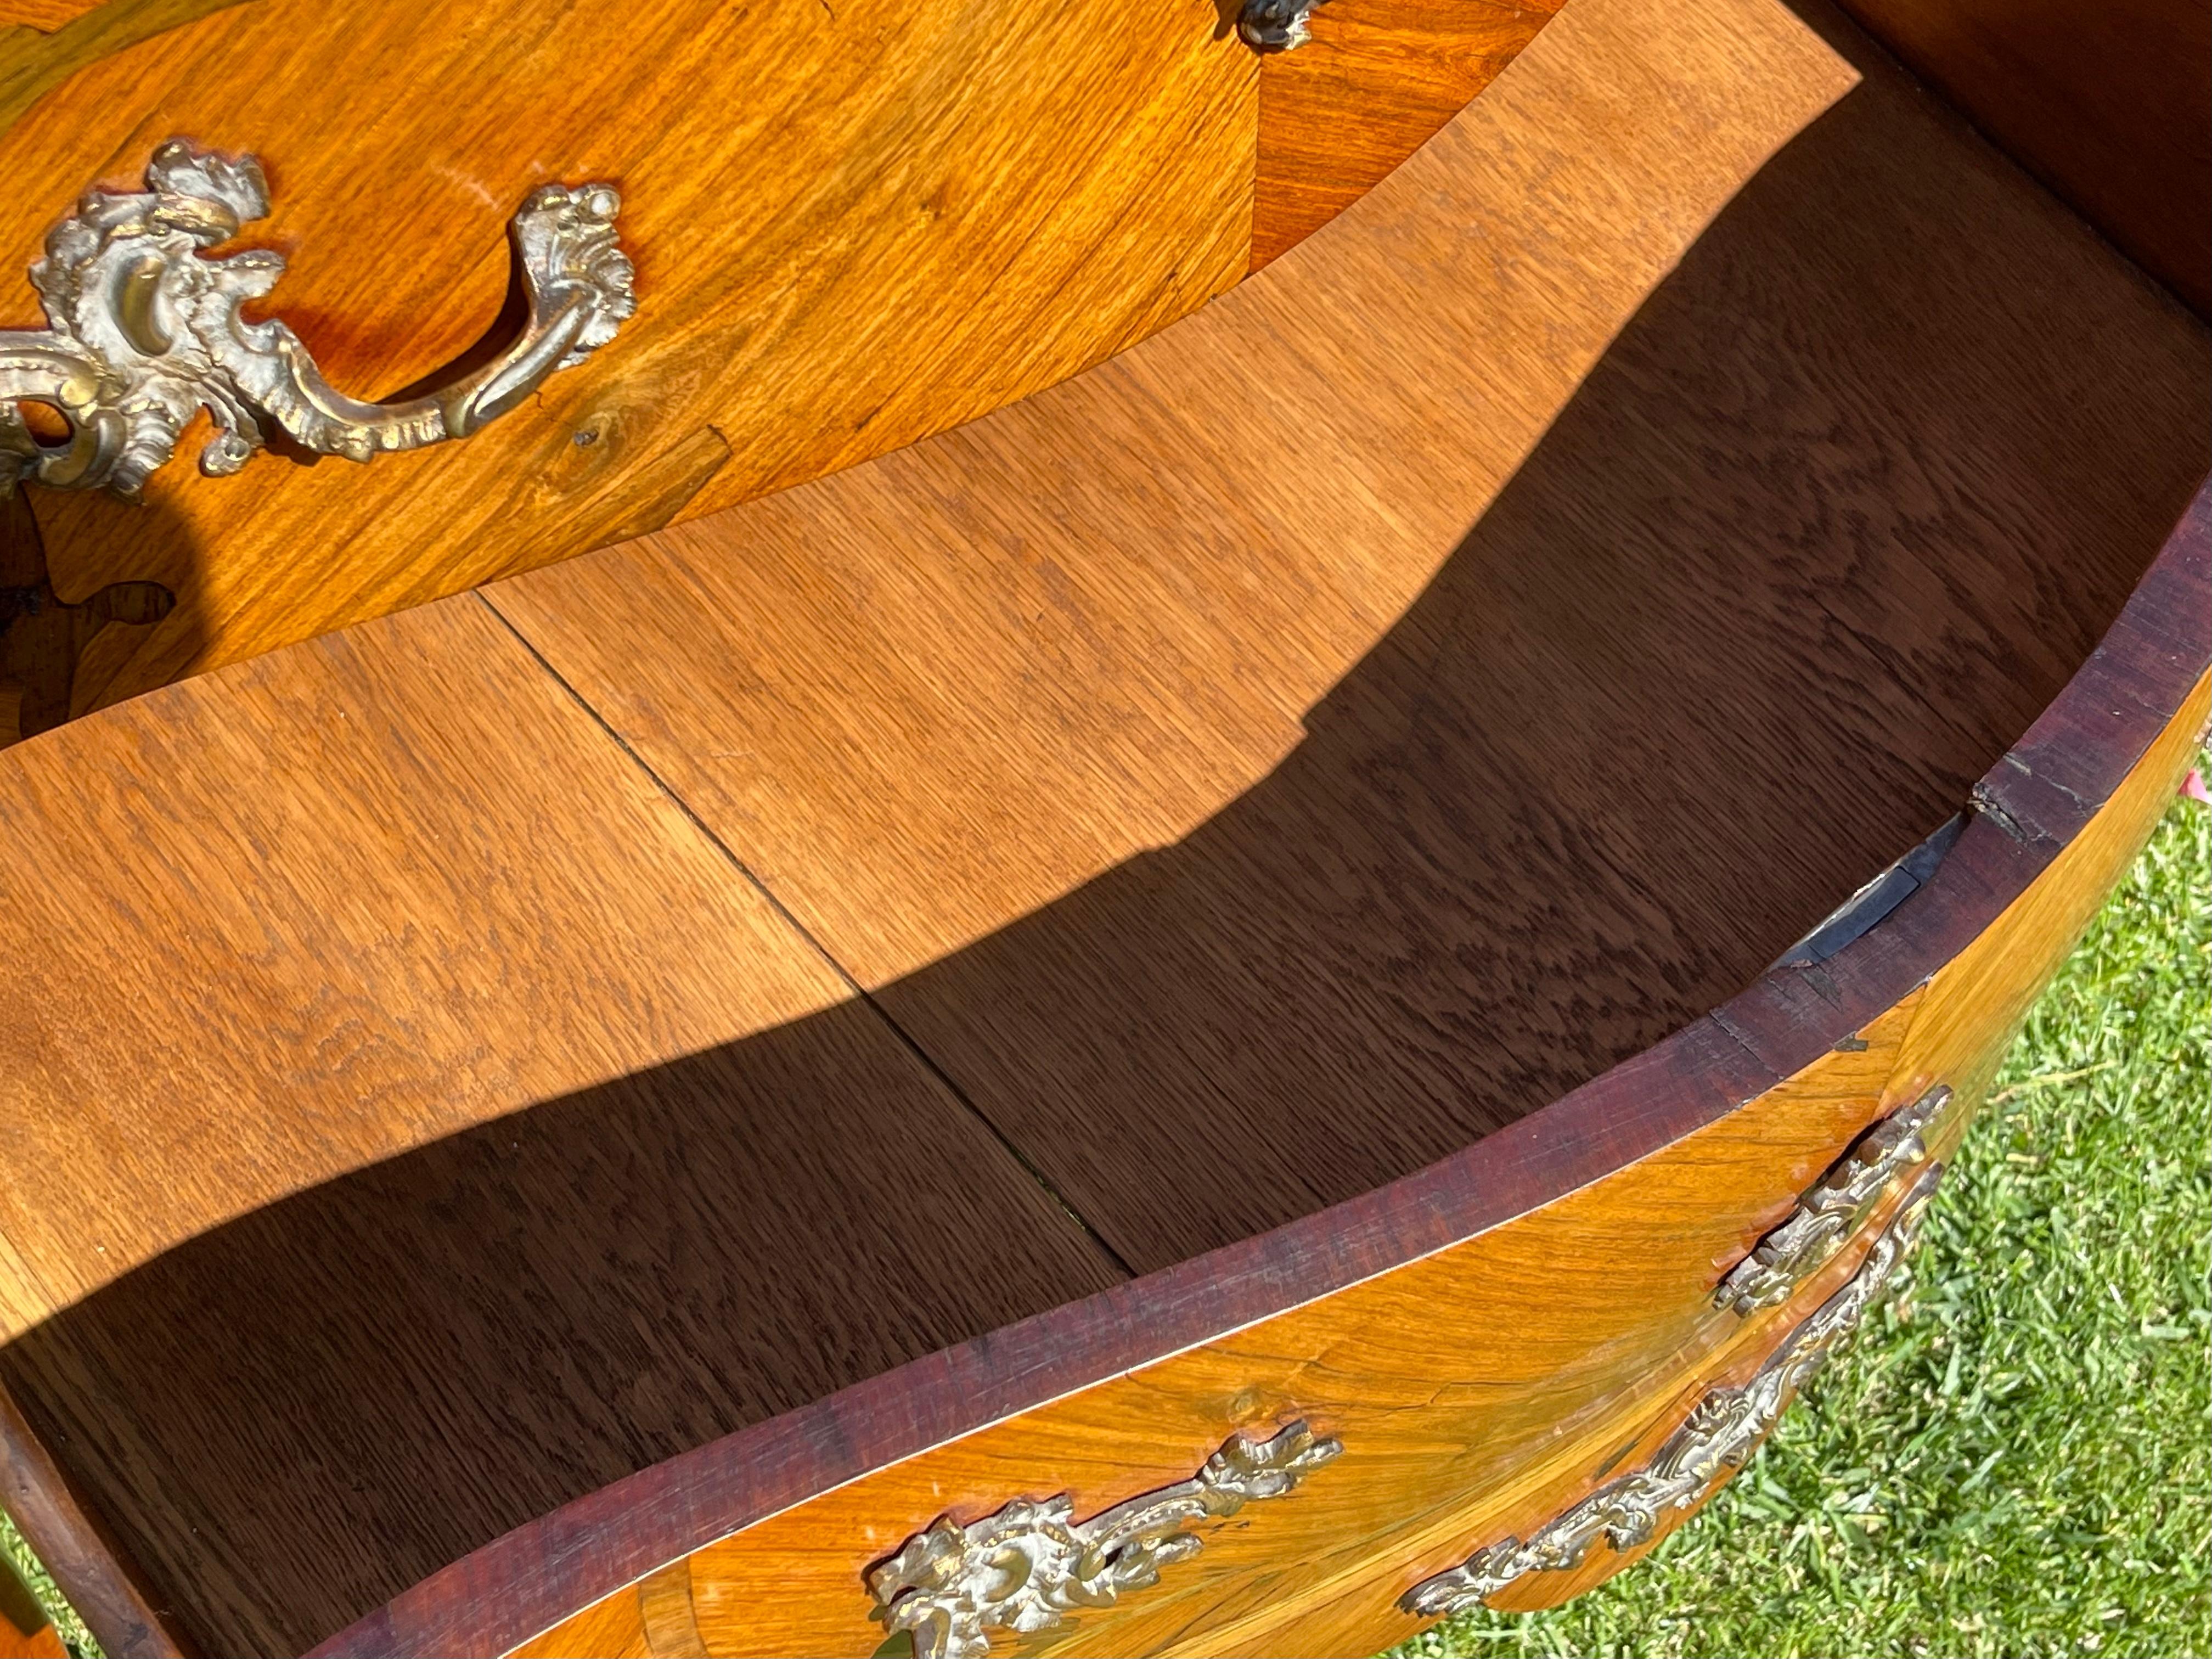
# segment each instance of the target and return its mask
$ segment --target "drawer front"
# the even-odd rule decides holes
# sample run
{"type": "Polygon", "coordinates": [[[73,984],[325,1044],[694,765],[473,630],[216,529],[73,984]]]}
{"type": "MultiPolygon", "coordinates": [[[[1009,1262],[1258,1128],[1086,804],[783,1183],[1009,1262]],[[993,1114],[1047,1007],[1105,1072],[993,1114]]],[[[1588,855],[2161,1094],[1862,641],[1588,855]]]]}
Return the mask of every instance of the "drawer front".
{"type": "MultiPolygon", "coordinates": [[[[804,0],[678,0],[640,12],[538,0],[453,9],[419,0],[0,0],[0,159],[13,185],[0,204],[0,398],[57,397],[40,293],[16,283],[88,189],[142,195],[150,161],[172,139],[213,158],[257,157],[268,188],[237,235],[173,240],[180,270],[245,246],[281,252],[283,275],[247,302],[248,323],[283,319],[316,370],[318,395],[247,398],[276,454],[231,437],[207,454],[222,477],[195,477],[207,416],[120,466],[68,457],[0,519],[0,587],[51,586],[46,605],[74,607],[66,650],[51,640],[0,656],[0,684],[23,683],[21,734],[191,673],[696,516],[882,454],[1059,381],[1175,320],[1310,234],[1382,178],[1477,94],[1547,23],[1557,3],[1435,8],[1408,0],[1332,0],[1298,51],[1255,51],[1210,0],[1170,0],[1116,14],[935,0],[885,13],[804,0]],[[539,191],[600,185],[632,285],[590,358],[501,377],[499,356],[529,357],[524,262],[510,257],[510,228],[539,191]],[[429,405],[374,431],[357,403],[425,397],[429,405]],[[501,393],[457,411],[447,392],[473,372],[501,393]],[[332,457],[435,445],[362,467],[332,457]],[[337,430],[318,419],[325,390],[348,405],[337,430]]],[[[205,378],[182,353],[163,392],[179,421],[192,417],[205,378]]],[[[1248,0],[1245,10],[1299,20],[1313,0],[1248,0]]],[[[0,418],[0,477],[14,471],[0,418]]]]}
{"type": "MultiPolygon", "coordinates": [[[[1263,1442],[1297,1422],[1343,1447],[1290,1492],[1206,1528],[1203,1550],[1161,1568],[1158,1583],[1026,1639],[1004,1628],[989,1632],[992,1653],[1374,1651],[1417,1628],[1398,1595],[1493,1536],[1537,1525],[1677,1421],[1692,1397],[1752,1363],[1803,1310],[1802,1297],[1750,1319],[1713,1305],[1718,1281],[1869,1122],[1918,1004],[1916,997],[1859,1033],[1865,1048],[1830,1055],[1748,1106],[1659,1154],[1452,1249],[877,1472],[695,1553],[683,1569],[691,1618],[706,1653],[852,1654],[883,1642],[866,1573],[941,1516],[971,1522],[1016,1499],[1067,1496],[1078,1520],[1191,1477],[1232,1433],[1263,1442]]],[[[665,1577],[638,1586],[518,1650],[531,1655],[631,1650],[670,1587],[665,1577]]],[[[1832,1289],[1832,1274],[1806,1287],[1814,1298],[1832,1289]]]]}
{"type": "Polygon", "coordinates": [[[118,582],[157,583],[176,603],[157,623],[135,615],[88,646],[70,697],[76,713],[190,672],[628,536],[865,459],[1053,383],[1191,309],[1243,276],[1248,261],[1260,61],[1201,0],[1169,0],[1114,16],[977,0],[934,0],[885,12],[800,0],[679,0],[641,9],[530,0],[459,7],[391,0],[336,8],[311,0],[111,0],[47,28],[0,28],[0,326],[40,329],[41,299],[22,276],[88,186],[139,192],[150,156],[172,137],[223,158],[258,157],[269,210],[237,241],[283,252],[283,273],[247,313],[288,322],[338,392],[373,401],[451,378],[516,329],[508,225],[536,190],[602,182],[620,196],[616,229],[635,270],[635,311],[612,341],[465,441],[356,464],[263,453],[226,477],[198,476],[198,427],[131,504],[100,489],[30,491],[53,592],[76,604],[118,582]]]}

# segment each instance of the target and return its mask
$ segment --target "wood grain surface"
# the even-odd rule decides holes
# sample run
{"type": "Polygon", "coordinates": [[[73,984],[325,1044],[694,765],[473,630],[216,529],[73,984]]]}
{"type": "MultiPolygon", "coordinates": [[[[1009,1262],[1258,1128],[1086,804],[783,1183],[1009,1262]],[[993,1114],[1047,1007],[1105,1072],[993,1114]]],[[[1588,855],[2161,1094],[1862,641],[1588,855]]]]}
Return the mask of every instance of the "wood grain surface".
{"type": "Polygon", "coordinates": [[[1362,202],[1237,291],[1091,374],[904,452],[713,519],[501,586],[489,597],[1136,1268],[1147,1272],[1373,1189],[1558,1097],[1727,999],[1863,880],[1938,825],[2089,651],[2202,472],[2198,417],[2212,381],[2205,331],[1841,22],[1753,3],[1686,15],[1635,0],[1577,0],[1455,124],[1362,202]]]}
{"type": "MultiPolygon", "coordinates": [[[[362,397],[386,396],[440,369],[494,329],[510,280],[506,221],[537,183],[605,178],[623,191],[623,235],[638,263],[641,309],[613,346],[551,380],[528,406],[465,441],[358,465],[259,457],[236,479],[198,477],[185,453],[149,487],[147,507],[40,492],[53,585],[68,599],[121,579],[159,581],[179,595],[175,613],[98,678],[100,702],[830,471],[981,413],[1109,355],[1238,279],[1247,266],[1259,68],[1206,0],[1167,0],[1103,27],[1081,10],[1036,11],[999,0],[871,10],[811,0],[690,0],[638,10],[535,0],[453,9],[410,0],[257,0],[211,11],[207,0],[117,0],[52,34],[0,33],[0,82],[40,93],[0,135],[0,169],[18,184],[0,204],[0,269],[27,267],[50,225],[91,182],[134,187],[152,147],[175,133],[226,152],[258,152],[270,172],[276,210],[255,234],[291,262],[268,307],[296,326],[336,384],[362,397]]],[[[0,284],[0,324],[37,325],[34,293],[0,284]]]]}
{"type": "MultiPolygon", "coordinates": [[[[2036,996],[2081,936],[2114,883],[2130,864],[2203,741],[2212,708],[2212,682],[2201,678],[2172,722],[2103,811],[2083,816],[2078,798],[2063,809],[2077,822],[2053,826],[2016,811],[2034,795],[2046,806],[2058,792],[2033,775],[2033,748],[2025,744],[2008,758],[2021,762],[1998,776],[1982,796],[1985,813],[2008,834],[2017,831],[2063,845],[2046,872],[1972,944],[1934,975],[1899,1062],[1901,1089],[1941,1074],[1978,1092],[1993,1076],[2036,996]]],[[[2200,605],[2185,625],[2212,629],[2212,611],[2200,605]]]]}
{"type": "Polygon", "coordinates": [[[108,584],[73,604],[57,596],[49,580],[43,544],[28,493],[19,489],[0,502],[0,749],[62,723],[81,707],[98,681],[100,667],[135,648],[173,606],[174,594],[155,582],[129,581],[108,584]]]}
{"type": "Polygon", "coordinates": [[[0,774],[10,930],[0,951],[1,1021],[0,1378],[205,1649],[225,1655],[298,1650],[510,1527],[626,1474],[901,1363],[1115,1281],[1118,1269],[474,598],[463,597],[191,683],[18,745],[0,774]]]}
{"type": "Polygon", "coordinates": [[[2212,318],[2212,9],[2196,0],[2111,0],[2088,6],[2062,0],[1843,0],[1847,8],[1934,86],[2137,261],[2206,317],[2212,318]]]}
{"type": "Polygon", "coordinates": [[[159,34],[249,0],[15,0],[0,5],[0,131],[4,131],[81,69],[159,34]]]}
{"type": "Polygon", "coordinates": [[[1294,51],[1269,54],[1261,64],[1251,242],[1251,268],[1260,269],[1358,199],[1449,121],[1504,69],[1557,11],[1561,0],[1329,0],[1310,13],[1310,41],[1294,51]]]}
{"type": "Polygon", "coordinates": [[[20,25],[39,32],[52,33],[89,11],[99,9],[108,0],[0,0],[0,26],[20,25]]]}

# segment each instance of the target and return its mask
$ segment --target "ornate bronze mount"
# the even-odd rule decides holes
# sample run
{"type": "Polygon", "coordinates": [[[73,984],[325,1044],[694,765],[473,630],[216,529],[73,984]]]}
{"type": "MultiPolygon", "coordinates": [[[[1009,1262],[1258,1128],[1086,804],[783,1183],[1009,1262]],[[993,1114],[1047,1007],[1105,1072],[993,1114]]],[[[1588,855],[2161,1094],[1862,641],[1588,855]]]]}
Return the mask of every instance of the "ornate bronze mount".
{"type": "Polygon", "coordinates": [[[1955,1097],[1949,1086],[1939,1085],[1867,1130],[1817,1184],[1803,1194],[1793,1214],[1766,1235],[1718,1285],[1714,1303],[1744,1315],[1780,1304],[1833,1257],[1909,1170],[1927,1161],[1927,1140],[1952,1109],[1955,1097]]]}
{"type": "Polygon", "coordinates": [[[169,459],[188,420],[205,406],[218,428],[199,458],[204,474],[234,474],[263,443],[271,422],[307,451],[356,459],[467,435],[521,402],[553,371],[572,366],[608,341],[635,309],[632,266],[616,242],[617,191],[604,184],[541,186],[525,201],[510,228],[528,300],[528,323],[519,342],[487,365],[428,395],[386,404],[356,401],[328,385],[297,336],[280,320],[252,324],[240,315],[242,303],[269,293],[285,267],[281,255],[255,249],[218,259],[204,254],[269,211],[266,182],[253,156],[230,161],[172,139],[154,152],[142,194],[91,190],[53,229],[30,273],[49,319],[46,331],[0,332],[0,493],[25,476],[55,488],[99,489],[136,498],[147,477],[169,459]],[[46,404],[68,423],[66,441],[41,443],[15,406],[20,400],[46,404]]]}
{"type": "Polygon", "coordinates": [[[1427,1579],[1401,1597],[1406,1612],[1437,1618],[1480,1603],[1532,1571],[1570,1570],[1582,1565],[1590,1545],[1601,1536],[1618,1552],[1650,1540],[1666,1510],[1691,1508],[1723,1474],[1741,1468],[1778,1422],[1784,1409],[1887,1287],[1916,1239],[1944,1169],[1935,1164],[1923,1173],[1850,1280],[1796,1328],[1747,1384],[1709,1393],[1644,1469],[1607,1484],[1524,1541],[1514,1537],[1478,1551],[1461,1565],[1427,1579]]]}
{"type": "Polygon", "coordinates": [[[1313,1469],[1340,1455],[1340,1442],[1316,1437],[1299,1421],[1263,1442],[1233,1435],[1193,1479],[1126,1501],[1082,1523],[1072,1522],[1073,1499],[1066,1493],[1040,1502],[1017,1498],[986,1518],[964,1525],[942,1517],[868,1573],[876,1617],[896,1638],[905,1633],[921,1659],[986,1659],[994,1627],[1025,1633],[1057,1627],[1071,1612],[1113,1606],[1122,1593],[1156,1583],[1161,1568],[1198,1553],[1203,1540],[1187,1528],[1195,1522],[1234,1515],[1248,1502],[1287,1495],[1313,1469]]]}
{"type": "Polygon", "coordinates": [[[1650,1540],[1667,1511],[1693,1507],[1723,1475],[1741,1467],[1775,1425],[1785,1407],[1889,1285],[1915,1241],[1944,1169],[1937,1163],[1925,1170],[1874,1244],[1854,1277],[1796,1328],[1747,1383],[1708,1393],[1644,1468],[1606,1484],[1525,1540],[1511,1537],[1477,1551],[1462,1565],[1425,1580],[1400,1598],[1402,1610],[1425,1618],[1439,1617],[1483,1603],[1491,1596],[1530,1573],[1571,1570],[1582,1565],[1591,1545],[1601,1537],[1618,1552],[1650,1540]]]}
{"type": "Polygon", "coordinates": [[[1307,22],[1312,9],[1328,0],[1244,0],[1237,24],[1239,36],[1255,51],[1269,52],[1293,50],[1307,43],[1310,38],[1307,22]]]}

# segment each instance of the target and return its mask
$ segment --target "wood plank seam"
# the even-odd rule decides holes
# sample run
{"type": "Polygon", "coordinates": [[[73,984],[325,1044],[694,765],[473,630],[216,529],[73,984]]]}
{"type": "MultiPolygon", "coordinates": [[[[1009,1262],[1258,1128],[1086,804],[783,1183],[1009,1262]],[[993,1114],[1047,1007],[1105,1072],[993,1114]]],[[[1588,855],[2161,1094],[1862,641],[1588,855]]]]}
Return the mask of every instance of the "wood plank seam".
{"type": "Polygon", "coordinates": [[[654,770],[595,706],[559,672],[481,589],[473,595],[551,679],[589,717],[610,742],[661,792],[801,940],[845,983],[854,1000],[864,1006],[937,1081],[1006,1151],[1053,1203],[1078,1226],[1121,1274],[1132,1280],[1139,1275],[1088,1218],[1082,1214],[1019,1145],[988,1115],[938,1061],[900,1024],[787,906],[771,886],[747,865],[668,781],[654,770]]]}

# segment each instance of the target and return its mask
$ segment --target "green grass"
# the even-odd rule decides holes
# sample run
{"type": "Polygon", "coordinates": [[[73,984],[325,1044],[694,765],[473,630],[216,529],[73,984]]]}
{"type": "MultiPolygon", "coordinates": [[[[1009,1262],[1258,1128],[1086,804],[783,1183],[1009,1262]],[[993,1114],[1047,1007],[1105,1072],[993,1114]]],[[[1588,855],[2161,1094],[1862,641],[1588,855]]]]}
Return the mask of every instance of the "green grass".
{"type": "Polygon", "coordinates": [[[1394,1651],[1395,1656],[2212,1656],[2212,1400],[2207,1271],[2212,1271],[2212,811],[2177,800],[2145,853],[2032,1015],[1931,1214],[1909,1286],[1813,1384],[1741,1476],[1640,1565],[1566,1607],[1534,1615],[1477,1613],[1450,1620],[1394,1651]]]}
{"type": "MultiPolygon", "coordinates": [[[[1478,1613],[1448,1622],[1395,1651],[1397,1656],[2212,1656],[2212,1392],[2207,1389],[2212,1226],[2212,811],[2177,801],[2140,860],[2035,1010],[1930,1218],[1909,1288],[1814,1382],[1743,1474],[1640,1566],[1562,1609],[1531,1615],[1478,1613]]],[[[97,1652],[2,1515],[0,1539],[79,1653],[97,1652]]]]}

